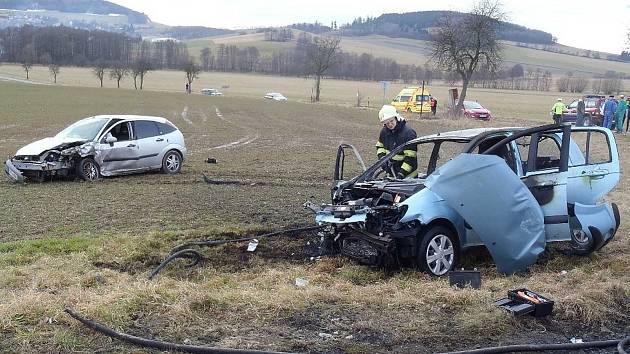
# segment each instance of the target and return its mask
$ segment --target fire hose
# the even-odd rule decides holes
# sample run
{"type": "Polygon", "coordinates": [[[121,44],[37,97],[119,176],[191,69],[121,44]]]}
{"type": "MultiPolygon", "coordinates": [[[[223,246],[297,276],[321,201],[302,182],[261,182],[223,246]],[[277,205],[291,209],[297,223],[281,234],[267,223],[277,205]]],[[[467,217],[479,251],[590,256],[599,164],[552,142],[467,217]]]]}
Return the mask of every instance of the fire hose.
{"type": "MultiPolygon", "coordinates": [[[[116,331],[99,323],[84,317],[67,307],[64,311],[76,320],[93,330],[109,337],[142,347],[191,353],[216,354],[288,354],[284,352],[277,352],[250,350],[231,349],[201,346],[180,344],[143,338],[116,331]]],[[[602,348],[610,348],[616,346],[619,354],[628,354],[626,349],[630,347],[630,336],[620,340],[610,340],[579,343],[546,344],[528,345],[511,345],[445,353],[446,354],[487,354],[541,351],[570,350],[602,348]]]]}
{"type": "Polygon", "coordinates": [[[199,263],[203,258],[200,252],[190,247],[212,247],[224,244],[233,243],[238,243],[247,241],[251,241],[255,239],[266,238],[282,235],[289,235],[305,231],[312,231],[324,228],[324,226],[317,225],[315,226],[310,226],[278,231],[265,234],[234,239],[220,240],[205,240],[188,242],[177,246],[172,249],[167,257],[152,271],[148,277],[149,280],[153,279],[166,265],[179,258],[183,258],[192,259],[191,263],[186,266],[191,267],[199,263]]]}

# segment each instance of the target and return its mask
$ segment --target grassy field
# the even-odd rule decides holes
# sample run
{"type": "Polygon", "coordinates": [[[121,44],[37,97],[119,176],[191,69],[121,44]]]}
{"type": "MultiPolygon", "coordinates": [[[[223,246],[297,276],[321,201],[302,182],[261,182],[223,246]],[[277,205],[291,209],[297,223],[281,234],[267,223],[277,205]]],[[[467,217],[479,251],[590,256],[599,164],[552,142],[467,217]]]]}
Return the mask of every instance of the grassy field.
{"type": "MultiPolygon", "coordinates": [[[[310,102],[314,80],[301,78],[251,74],[204,72],[193,84],[193,89],[197,94],[204,87],[218,88],[227,97],[240,97],[261,99],[266,92],[283,92],[291,101],[310,102]]],[[[506,91],[470,88],[466,99],[476,100],[492,111],[494,115],[509,119],[522,120],[550,121],[549,112],[557,97],[563,97],[568,104],[579,95],[554,92],[516,91],[506,91]]],[[[324,80],[322,84],[322,101],[327,104],[346,106],[356,106],[357,91],[364,97],[362,104],[380,108],[383,103],[383,91],[379,83],[366,81],[324,80]]],[[[156,71],[148,73],[145,79],[144,89],[154,91],[184,91],[185,75],[182,71],[156,71]]],[[[99,82],[89,68],[63,67],[57,79],[57,85],[66,86],[99,87],[99,82]]],[[[0,78],[24,80],[25,74],[21,66],[7,64],[0,67],[0,78]]],[[[31,82],[52,85],[48,69],[42,66],[34,66],[29,75],[31,82]]],[[[438,83],[429,87],[430,91],[439,101],[440,110],[445,110],[449,86],[438,83]]],[[[394,83],[386,91],[385,96],[387,103],[403,88],[410,84],[394,83]]],[[[121,89],[133,89],[133,81],[127,77],[121,84],[121,89]]],[[[116,87],[116,81],[104,80],[104,86],[108,88],[116,87]]]]}
{"type": "MultiPolygon", "coordinates": [[[[362,266],[341,258],[310,259],[303,249],[309,236],[263,241],[254,255],[244,251],[244,245],[213,248],[203,253],[208,259],[200,266],[188,269],[179,263],[170,266],[153,282],[145,278],[173,246],[187,240],[228,238],[312,223],[312,215],[301,208],[303,201],[328,202],[335,148],[340,142],[353,143],[372,162],[377,131],[376,109],[352,107],[357,88],[380,98],[376,83],[324,80],[324,103],[309,104],[310,80],[252,75],[203,74],[195,88],[229,86],[223,98],[183,94],[184,75],[180,72],[151,72],[144,91],[111,88],[98,88],[88,69],[63,68],[57,85],[35,85],[0,81],[0,156],[9,156],[26,143],[51,135],[81,117],[108,113],[160,115],[169,119],[183,131],[190,152],[181,175],[170,176],[154,173],[104,179],[95,183],[60,181],[19,185],[0,180],[0,331],[0,353],[139,352],[136,348],[96,335],[61,312],[68,305],[117,329],[137,335],[172,341],[227,347],[305,352],[356,353],[389,352],[431,352],[500,343],[565,342],[573,336],[589,340],[618,337],[630,331],[630,230],[624,223],[616,238],[600,252],[586,257],[566,256],[557,248],[550,249],[528,273],[509,277],[498,274],[492,261],[481,252],[466,256],[465,265],[482,269],[482,290],[454,290],[447,280],[433,278],[411,269],[389,272],[362,266]],[[554,315],[546,319],[514,318],[490,305],[509,289],[523,286],[535,290],[556,300],[554,315]],[[291,101],[281,103],[262,100],[262,93],[273,90],[283,91],[291,101]],[[241,181],[240,185],[210,185],[203,182],[201,172],[213,178],[241,181]],[[309,280],[305,288],[293,285],[297,277],[309,280]],[[217,158],[216,166],[204,163],[207,157],[217,158]],[[251,142],[223,147],[238,140],[251,142]]],[[[509,92],[473,90],[471,95],[488,105],[498,117],[491,126],[530,126],[549,121],[547,111],[557,93],[509,92]]],[[[427,119],[412,115],[408,120],[419,135],[471,127],[483,127],[488,123],[449,118],[427,119]]],[[[608,199],[619,204],[624,221],[630,206],[627,174],[622,174],[621,182],[608,199]]],[[[628,169],[629,137],[620,135],[618,143],[624,171],[628,169]]],[[[0,76],[22,78],[19,66],[0,66],[0,76]]],[[[45,68],[34,68],[32,79],[37,82],[49,82],[45,68]]],[[[434,87],[434,92],[442,99],[447,87],[434,87]]]]}
{"type": "MultiPolygon", "coordinates": [[[[551,71],[555,75],[564,75],[569,71],[591,77],[595,74],[603,74],[609,70],[630,74],[630,64],[599,59],[581,57],[521,47],[512,42],[504,42],[504,51],[503,56],[506,68],[518,64],[528,67],[551,71]]],[[[340,45],[342,50],[358,54],[365,53],[371,54],[377,57],[386,57],[395,59],[400,64],[413,64],[423,66],[428,61],[431,51],[429,42],[405,38],[393,38],[377,35],[355,37],[343,37],[340,45]]],[[[235,45],[240,47],[253,46],[258,47],[262,55],[269,55],[276,50],[294,47],[295,42],[274,42],[264,41],[264,33],[250,33],[242,35],[233,35],[213,37],[188,41],[190,54],[197,58],[203,47],[208,47],[214,50],[218,44],[235,45]]],[[[562,46],[557,47],[562,50],[579,50],[562,46]]]]}

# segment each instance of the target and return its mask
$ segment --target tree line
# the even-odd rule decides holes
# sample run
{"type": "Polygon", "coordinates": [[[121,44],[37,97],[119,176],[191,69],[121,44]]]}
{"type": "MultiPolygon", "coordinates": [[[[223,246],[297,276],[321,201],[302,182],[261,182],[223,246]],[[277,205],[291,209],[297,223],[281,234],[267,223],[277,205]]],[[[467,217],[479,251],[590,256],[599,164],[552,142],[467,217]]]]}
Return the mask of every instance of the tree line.
{"type": "Polygon", "coordinates": [[[184,43],[175,40],[155,41],[147,41],[140,38],[127,36],[123,34],[96,30],[89,30],[75,29],[63,26],[49,27],[36,27],[28,25],[20,27],[11,27],[0,30],[0,61],[47,65],[53,64],[63,66],[91,66],[101,63],[107,63],[131,67],[140,60],[147,62],[155,69],[173,69],[180,68],[189,58],[187,47],[184,43]]]}

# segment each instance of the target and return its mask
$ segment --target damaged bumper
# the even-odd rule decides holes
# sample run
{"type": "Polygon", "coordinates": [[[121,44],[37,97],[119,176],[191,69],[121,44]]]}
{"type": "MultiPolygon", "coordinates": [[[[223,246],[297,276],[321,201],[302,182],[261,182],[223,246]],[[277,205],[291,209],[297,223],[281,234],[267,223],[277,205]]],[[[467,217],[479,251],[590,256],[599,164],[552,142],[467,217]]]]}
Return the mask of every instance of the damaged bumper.
{"type": "Polygon", "coordinates": [[[24,177],[21,171],[14,165],[10,159],[5,162],[5,166],[4,171],[8,178],[15,182],[22,182],[24,181],[24,177]]]}

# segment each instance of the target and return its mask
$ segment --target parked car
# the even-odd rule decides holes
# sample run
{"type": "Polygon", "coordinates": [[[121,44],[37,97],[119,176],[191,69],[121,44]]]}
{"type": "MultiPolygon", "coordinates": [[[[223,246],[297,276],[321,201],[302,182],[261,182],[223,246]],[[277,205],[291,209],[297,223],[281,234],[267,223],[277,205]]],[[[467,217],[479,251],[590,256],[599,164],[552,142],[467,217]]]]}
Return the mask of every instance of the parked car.
{"type": "Polygon", "coordinates": [[[274,92],[265,94],[264,98],[279,101],[287,101],[287,98],[283,95],[280,93],[272,93],[274,92]]]}
{"type": "Polygon", "coordinates": [[[172,174],[179,173],[187,152],[183,135],[175,125],[166,119],[159,117],[124,115],[100,115],[79,120],[54,136],[33,142],[19,149],[16,154],[5,162],[5,172],[10,179],[17,181],[28,179],[42,181],[53,176],[76,176],[87,181],[94,181],[100,177],[162,169],[163,173],[172,174]]]}
{"type": "Polygon", "coordinates": [[[599,250],[613,238],[621,222],[617,205],[605,202],[603,198],[618,184],[620,177],[619,158],[614,136],[610,130],[599,127],[572,127],[568,125],[548,125],[529,129],[513,128],[470,129],[420,137],[400,146],[358,175],[351,178],[344,177],[344,168],[354,165],[344,159],[352,154],[344,152],[350,145],[339,146],[331,193],[332,203],[319,206],[306,203],[316,214],[315,219],[318,224],[327,226],[322,236],[321,247],[328,254],[340,253],[368,264],[380,265],[416,263],[420,268],[435,276],[443,275],[456,267],[462,250],[474,246],[486,246],[500,272],[512,273],[524,270],[536,260],[549,242],[569,242],[576,254],[587,254],[599,250]],[[401,152],[417,147],[418,174],[416,178],[396,179],[389,166],[401,152]]]}
{"type": "Polygon", "coordinates": [[[464,116],[468,118],[474,118],[487,121],[492,118],[491,113],[488,109],[484,108],[482,105],[475,101],[464,101],[464,105],[463,112],[464,116]]]}
{"type": "MultiPolygon", "coordinates": [[[[601,110],[600,110],[605,100],[605,96],[601,95],[586,95],[584,100],[585,104],[585,118],[584,125],[587,126],[591,125],[602,126],[603,122],[603,116],[601,110]]],[[[577,119],[577,108],[578,100],[576,99],[567,106],[567,111],[563,115],[563,122],[575,123],[577,119]]]]}
{"type": "Polygon", "coordinates": [[[223,94],[216,89],[210,88],[203,88],[201,91],[202,96],[203,95],[212,96],[222,96],[223,94]]]}

